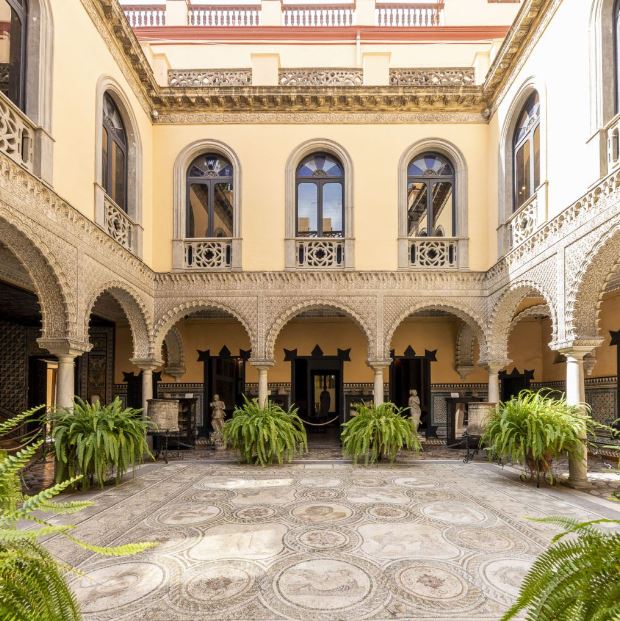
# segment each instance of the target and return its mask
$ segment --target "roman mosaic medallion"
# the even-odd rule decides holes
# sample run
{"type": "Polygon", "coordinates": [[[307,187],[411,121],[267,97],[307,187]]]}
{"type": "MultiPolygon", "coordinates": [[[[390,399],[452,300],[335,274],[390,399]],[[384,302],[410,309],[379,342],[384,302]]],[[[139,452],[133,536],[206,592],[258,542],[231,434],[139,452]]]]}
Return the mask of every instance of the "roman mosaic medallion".
{"type": "Polygon", "coordinates": [[[276,513],[276,509],[268,506],[260,505],[250,506],[239,509],[233,513],[233,517],[237,520],[244,522],[262,521],[263,520],[272,518],[276,513]]]}
{"type": "Polygon", "coordinates": [[[469,549],[490,552],[503,552],[515,549],[524,550],[525,546],[521,545],[519,540],[515,537],[510,537],[510,531],[503,530],[468,527],[470,528],[452,529],[447,530],[445,534],[448,539],[458,545],[469,549]]]}
{"type": "Polygon", "coordinates": [[[253,563],[228,558],[226,561],[203,563],[188,570],[182,575],[180,580],[171,588],[169,596],[172,603],[180,609],[197,613],[203,613],[207,610],[214,611],[232,608],[246,603],[256,596],[256,581],[263,571],[253,563]]]}
{"type": "Polygon", "coordinates": [[[453,524],[472,524],[481,523],[487,520],[487,515],[481,510],[477,509],[466,503],[461,501],[439,501],[437,502],[431,502],[422,508],[422,513],[429,518],[443,522],[453,524]]]}
{"type": "Polygon", "coordinates": [[[324,556],[309,558],[300,557],[285,560],[278,564],[270,574],[271,580],[261,580],[263,599],[270,608],[287,618],[302,619],[309,619],[313,621],[355,619],[364,617],[372,612],[384,607],[388,595],[380,576],[380,570],[370,562],[345,554],[336,556],[324,556]]]}
{"type": "Polygon", "coordinates": [[[363,540],[362,549],[370,558],[391,559],[410,557],[437,559],[456,558],[459,554],[458,548],[444,539],[439,529],[432,525],[416,523],[403,523],[396,527],[390,523],[385,524],[376,523],[372,524],[364,524],[357,529],[363,540]]]}
{"type": "Polygon", "coordinates": [[[181,504],[163,511],[156,516],[156,520],[162,524],[172,526],[181,526],[198,524],[210,521],[217,517],[222,512],[218,507],[211,505],[203,505],[196,503],[189,503],[185,504],[181,504]]]}
{"type": "Polygon", "coordinates": [[[401,520],[405,518],[408,513],[406,510],[396,506],[388,504],[378,505],[374,505],[367,509],[367,513],[370,517],[382,520],[401,520]]]}
{"type": "Polygon", "coordinates": [[[87,575],[71,585],[73,591],[80,602],[83,613],[92,613],[103,612],[137,602],[146,596],[150,596],[162,586],[166,578],[166,571],[161,565],[149,562],[118,562],[91,570],[86,570],[87,575]]]}
{"type": "Polygon", "coordinates": [[[192,547],[188,553],[190,558],[194,560],[212,560],[226,558],[251,559],[268,559],[276,556],[283,550],[283,537],[287,529],[284,525],[277,523],[245,524],[230,523],[217,525],[205,530],[203,538],[192,547]]]}
{"type": "Polygon", "coordinates": [[[406,494],[398,490],[387,488],[372,488],[368,487],[356,488],[354,487],[347,491],[347,498],[351,503],[367,504],[386,503],[403,504],[407,504],[410,499],[406,494]]]}
{"type": "Polygon", "coordinates": [[[482,575],[489,584],[504,593],[514,598],[518,595],[523,579],[533,563],[529,560],[517,558],[509,558],[495,560],[485,565],[482,571],[482,575]]]}
{"type": "Polygon", "coordinates": [[[329,524],[343,521],[351,517],[354,512],[348,507],[339,503],[316,502],[302,504],[297,506],[291,511],[291,515],[303,523],[314,524],[329,524]]]}
{"type": "Polygon", "coordinates": [[[340,552],[345,551],[351,551],[359,547],[361,539],[357,533],[346,526],[330,525],[303,525],[290,530],[285,534],[284,541],[287,549],[303,552],[310,552],[336,550],[340,552]]]}
{"type": "Polygon", "coordinates": [[[402,560],[391,564],[386,571],[387,580],[390,590],[400,599],[419,608],[427,610],[449,612],[463,612],[481,604],[484,598],[479,588],[475,586],[467,574],[460,567],[443,562],[423,560],[402,560]]]}

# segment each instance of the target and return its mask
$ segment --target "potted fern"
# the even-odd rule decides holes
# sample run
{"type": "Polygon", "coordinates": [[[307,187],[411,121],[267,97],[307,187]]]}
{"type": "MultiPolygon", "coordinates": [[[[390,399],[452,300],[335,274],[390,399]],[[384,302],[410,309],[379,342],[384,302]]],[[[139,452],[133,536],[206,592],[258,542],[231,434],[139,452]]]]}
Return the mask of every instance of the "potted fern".
{"type": "MultiPolygon", "coordinates": [[[[58,535],[66,537],[69,541],[90,551],[109,556],[133,555],[152,547],[154,543],[139,543],[113,547],[102,547],[86,543],[70,535],[72,525],[54,525],[42,517],[41,512],[50,512],[55,514],[76,512],[94,504],[90,502],[53,502],[53,498],[78,481],[79,477],[70,478],[32,496],[21,493],[20,474],[28,465],[44,443],[44,439],[34,436],[24,441],[25,447],[11,454],[0,450],[0,619],[16,620],[78,621],[81,617],[78,604],[65,579],[65,573],[72,568],[56,560],[38,541],[43,536],[58,535]],[[23,523],[33,525],[31,529],[17,528],[23,523]]],[[[0,424],[0,437],[4,437],[15,430],[26,421],[34,420],[42,406],[25,412],[0,424]]]]}
{"type": "Polygon", "coordinates": [[[614,621],[620,618],[620,535],[618,531],[606,532],[596,527],[599,523],[620,526],[620,520],[601,519],[582,523],[571,519],[550,517],[533,520],[560,525],[564,530],[553,538],[551,546],[537,558],[522,584],[517,601],[504,615],[501,621],[508,621],[523,611],[527,611],[527,618],[539,621],[614,621]]]}
{"type": "Polygon", "coordinates": [[[384,403],[377,406],[364,404],[355,405],[356,414],[344,424],[341,436],[344,452],[351,457],[355,464],[362,456],[366,464],[374,463],[383,459],[393,462],[401,448],[406,448],[417,452],[421,449],[421,445],[410,418],[404,415],[405,410],[397,408],[393,403],[384,403]]]}
{"type": "Polygon", "coordinates": [[[85,489],[94,483],[102,487],[108,478],[115,474],[116,483],[122,478],[123,474],[143,460],[144,456],[152,457],[147,444],[146,435],[149,423],[142,419],[140,409],[124,408],[118,396],[111,404],[89,403],[76,398],[73,411],[59,411],[54,415],[52,433],[56,455],[56,481],[60,482],[79,475],[81,487],[85,489]]]}
{"type": "Polygon", "coordinates": [[[264,407],[259,406],[257,399],[250,400],[244,397],[244,402],[242,406],[235,408],[232,418],[227,421],[223,428],[223,438],[227,447],[239,450],[242,460],[246,463],[257,463],[263,466],[276,462],[280,464],[286,461],[291,463],[296,453],[307,451],[307,438],[305,428],[302,420],[298,415],[296,409],[292,408],[287,411],[275,403],[268,401],[264,407]]]}
{"type": "Polygon", "coordinates": [[[480,442],[487,447],[490,458],[498,458],[525,465],[532,477],[539,481],[541,475],[553,484],[552,463],[560,454],[580,455],[582,451],[583,438],[600,426],[586,413],[579,407],[568,405],[565,399],[553,397],[550,392],[525,390],[503,403],[499,404],[488,420],[480,442]]]}

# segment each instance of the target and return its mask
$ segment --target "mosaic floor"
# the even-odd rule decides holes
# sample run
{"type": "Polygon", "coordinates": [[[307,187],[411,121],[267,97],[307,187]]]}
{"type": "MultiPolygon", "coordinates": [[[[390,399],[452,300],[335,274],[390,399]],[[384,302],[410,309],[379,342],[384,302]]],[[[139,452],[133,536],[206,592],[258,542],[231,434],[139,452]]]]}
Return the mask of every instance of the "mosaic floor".
{"type": "Polygon", "coordinates": [[[516,595],[523,575],[555,531],[551,527],[523,520],[524,516],[563,515],[589,519],[619,516],[611,503],[566,489],[536,489],[493,465],[425,461],[409,465],[364,468],[341,463],[299,464],[265,469],[190,460],[146,466],[125,484],[89,494],[97,504],[80,514],[56,519],[78,522],[75,535],[97,544],[117,544],[132,541],[159,540],[160,546],[138,556],[114,559],[98,557],[54,537],[45,544],[58,556],[77,565],[87,576],[74,578],[72,584],[89,621],[142,619],[150,621],[195,620],[323,620],[392,619],[497,620],[516,595]]]}

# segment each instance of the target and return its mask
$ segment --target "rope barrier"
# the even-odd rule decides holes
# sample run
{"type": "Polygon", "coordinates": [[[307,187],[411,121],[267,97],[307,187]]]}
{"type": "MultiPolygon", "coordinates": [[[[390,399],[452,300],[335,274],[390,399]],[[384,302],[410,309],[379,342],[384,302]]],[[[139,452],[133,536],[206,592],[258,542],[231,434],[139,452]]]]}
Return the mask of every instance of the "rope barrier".
{"type": "Polygon", "coordinates": [[[328,425],[339,419],[339,416],[337,416],[332,419],[324,423],[312,423],[308,421],[304,420],[303,422],[308,425],[317,427],[324,426],[328,425]]]}

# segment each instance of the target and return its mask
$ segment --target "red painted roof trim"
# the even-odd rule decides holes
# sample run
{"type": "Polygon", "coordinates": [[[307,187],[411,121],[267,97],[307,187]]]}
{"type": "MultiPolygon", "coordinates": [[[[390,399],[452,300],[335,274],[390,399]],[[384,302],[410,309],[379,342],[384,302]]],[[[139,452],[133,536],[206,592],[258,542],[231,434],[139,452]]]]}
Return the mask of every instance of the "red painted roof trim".
{"type": "Polygon", "coordinates": [[[402,42],[453,41],[474,41],[504,38],[509,30],[509,26],[465,26],[401,27],[394,28],[365,26],[315,28],[278,26],[221,28],[216,27],[169,26],[139,28],[133,29],[139,40],[155,42],[184,41],[192,42],[207,41],[261,41],[340,42],[354,42],[359,33],[361,41],[402,42]]]}

